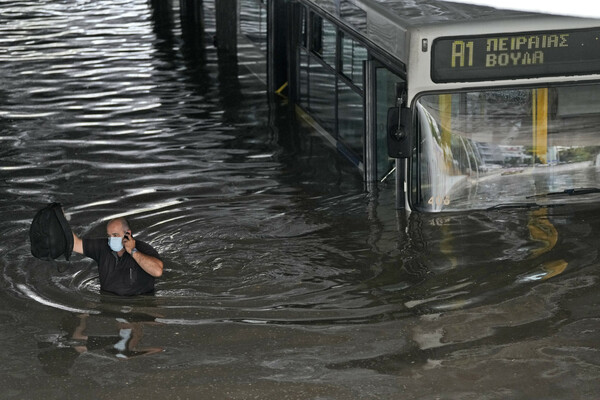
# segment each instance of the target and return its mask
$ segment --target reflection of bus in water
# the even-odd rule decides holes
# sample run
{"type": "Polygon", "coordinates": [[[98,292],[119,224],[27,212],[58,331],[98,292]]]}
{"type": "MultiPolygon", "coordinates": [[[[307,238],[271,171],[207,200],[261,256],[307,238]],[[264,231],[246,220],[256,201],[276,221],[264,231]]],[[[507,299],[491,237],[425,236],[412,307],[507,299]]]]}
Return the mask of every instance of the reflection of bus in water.
{"type": "MultiPolygon", "coordinates": [[[[595,201],[599,195],[592,189],[600,187],[600,145],[598,128],[600,121],[600,20],[544,15],[432,0],[295,0],[284,2],[256,0],[270,12],[268,39],[272,50],[267,52],[271,72],[279,65],[287,65],[287,81],[269,82],[273,88],[283,87],[301,115],[353,162],[370,185],[395,175],[398,204],[413,210],[436,211],[477,209],[526,203],[544,205],[558,202],[595,201]],[[286,51],[272,51],[284,41],[286,51]]],[[[252,0],[244,0],[243,6],[248,7],[252,0]]]]}

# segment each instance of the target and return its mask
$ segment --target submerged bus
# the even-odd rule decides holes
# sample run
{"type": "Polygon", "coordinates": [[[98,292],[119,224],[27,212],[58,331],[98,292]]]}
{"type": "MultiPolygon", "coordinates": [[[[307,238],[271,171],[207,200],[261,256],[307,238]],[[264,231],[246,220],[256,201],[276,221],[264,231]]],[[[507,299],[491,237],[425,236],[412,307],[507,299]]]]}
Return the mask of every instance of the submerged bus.
{"type": "Polygon", "coordinates": [[[268,65],[287,65],[287,81],[282,86],[300,114],[356,165],[367,183],[380,182],[394,175],[398,208],[431,212],[497,208],[508,206],[543,206],[568,202],[594,202],[600,199],[600,20],[502,10],[486,7],[432,0],[297,0],[285,1],[243,0],[242,8],[258,4],[264,12],[272,13],[268,23],[268,65]],[[282,36],[285,40],[286,51],[281,51],[282,36]]]}

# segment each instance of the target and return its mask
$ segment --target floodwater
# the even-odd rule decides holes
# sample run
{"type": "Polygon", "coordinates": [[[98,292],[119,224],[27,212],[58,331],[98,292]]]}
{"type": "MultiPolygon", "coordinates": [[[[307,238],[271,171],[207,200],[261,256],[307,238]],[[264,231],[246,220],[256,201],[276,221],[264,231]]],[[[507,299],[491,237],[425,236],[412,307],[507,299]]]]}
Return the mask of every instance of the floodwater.
{"type": "Polygon", "coordinates": [[[0,397],[8,399],[119,398],[263,399],[588,399],[600,397],[600,255],[600,213],[594,205],[447,214],[396,213],[391,184],[367,193],[355,169],[290,114],[283,98],[270,103],[262,81],[214,50],[211,37],[215,24],[207,19],[203,41],[182,40],[175,3],[171,24],[153,13],[152,5],[143,0],[1,1],[0,32],[0,397]],[[102,236],[107,219],[123,214],[131,219],[135,236],[154,245],[165,259],[165,271],[153,296],[119,297],[100,292],[94,261],[76,255],[53,266],[30,256],[28,227],[36,210],[52,200],[61,202],[75,232],[86,237],[102,236]]]}

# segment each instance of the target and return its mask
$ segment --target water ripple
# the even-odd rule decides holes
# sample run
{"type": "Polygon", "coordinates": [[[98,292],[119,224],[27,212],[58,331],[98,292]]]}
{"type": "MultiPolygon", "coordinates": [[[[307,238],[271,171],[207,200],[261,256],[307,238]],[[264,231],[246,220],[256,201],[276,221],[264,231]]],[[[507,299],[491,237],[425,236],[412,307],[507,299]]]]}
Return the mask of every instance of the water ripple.
{"type": "MultiPolygon", "coordinates": [[[[262,364],[248,363],[246,371],[289,367],[289,380],[297,379],[296,371],[321,365],[314,378],[315,383],[354,373],[396,381],[428,387],[416,378],[442,371],[454,378],[454,371],[475,374],[464,365],[536,342],[546,360],[569,351],[552,347],[579,324],[595,330],[593,317],[600,256],[597,244],[600,216],[597,210],[583,208],[440,215],[403,214],[394,209],[393,189],[385,186],[366,193],[359,173],[293,118],[286,106],[270,104],[263,85],[248,70],[225,63],[212,44],[214,25],[209,20],[200,50],[192,54],[181,33],[179,16],[166,30],[152,13],[146,0],[44,1],[3,2],[0,29],[0,217],[0,299],[5,306],[0,319],[11,330],[1,333],[10,363],[21,365],[22,346],[36,335],[58,349],[79,347],[61,336],[65,328],[58,323],[67,314],[79,325],[87,313],[98,324],[118,323],[117,339],[126,322],[146,324],[152,341],[164,341],[170,352],[155,357],[156,370],[122,374],[133,379],[155,375],[159,368],[173,368],[180,377],[181,365],[236,362],[255,345],[262,364]],[[27,231],[35,211],[50,201],[61,201],[75,233],[85,237],[104,237],[108,218],[128,216],[136,236],[156,246],[166,262],[155,295],[123,298],[100,292],[95,262],[77,255],[54,266],[31,257],[27,231]],[[210,346],[199,345],[200,334],[211,338],[210,346]],[[228,355],[207,356],[213,346],[228,355]],[[457,366],[449,373],[444,365],[457,366]]],[[[522,361],[528,376],[539,367],[533,358],[522,361]]],[[[380,396],[349,394],[343,398],[390,398],[397,390],[380,396]]],[[[493,377],[507,368],[504,357],[495,369],[487,365],[493,377]]],[[[28,366],[14,372],[26,378],[39,369],[28,366]]],[[[95,363],[79,358],[83,371],[95,363]]],[[[236,368],[224,371],[227,376],[240,376],[236,368]]],[[[583,344],[590,341],[588,333],[579,335],[583,344]]]]}

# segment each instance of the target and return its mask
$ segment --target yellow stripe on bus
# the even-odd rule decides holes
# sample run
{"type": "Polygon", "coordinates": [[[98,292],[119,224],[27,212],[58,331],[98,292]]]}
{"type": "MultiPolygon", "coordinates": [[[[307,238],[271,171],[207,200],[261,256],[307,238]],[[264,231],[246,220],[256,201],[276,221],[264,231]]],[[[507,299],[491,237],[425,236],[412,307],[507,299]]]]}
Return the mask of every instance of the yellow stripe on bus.
{"type": "Polygon", "coordinates": [[[548,88],[541,88],[539,89],[534,89],[532,97],[533,135],[533,156],[542,164],[547,164],[548,140],[548,88]]]}

